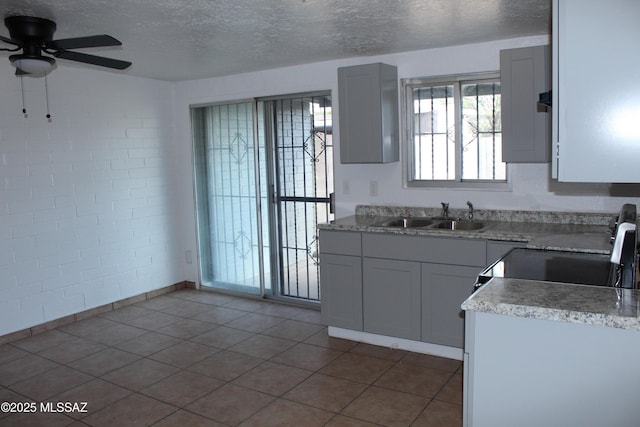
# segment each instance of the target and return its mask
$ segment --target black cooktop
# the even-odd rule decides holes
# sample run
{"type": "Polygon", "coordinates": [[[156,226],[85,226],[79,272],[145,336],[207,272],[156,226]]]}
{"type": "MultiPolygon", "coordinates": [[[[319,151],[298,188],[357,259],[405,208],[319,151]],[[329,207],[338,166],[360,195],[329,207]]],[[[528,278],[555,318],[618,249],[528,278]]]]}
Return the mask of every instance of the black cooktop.
{"type": "Polygon", "coordinates": [[[605,286],[610,283],[611,266],[610,255],[541,250],[521,248],[515,248],[502,258],[485,269],[479,276],[479,282],[484,283],[493,277],[512,278],[530,280],[605,286]]]}

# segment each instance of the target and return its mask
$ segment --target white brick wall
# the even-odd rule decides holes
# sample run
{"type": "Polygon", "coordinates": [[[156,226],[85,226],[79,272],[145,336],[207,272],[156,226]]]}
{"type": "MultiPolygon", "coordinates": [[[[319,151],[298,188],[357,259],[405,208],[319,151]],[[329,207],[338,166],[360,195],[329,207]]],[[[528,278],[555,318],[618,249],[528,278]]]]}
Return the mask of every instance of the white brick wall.
{"type": "Polygon", "coordinates": [[[176,178],[178,174],[173,163],[174,153],[173,83],[169,83],[61,65],[48,78],[51,123],[46,120],[44,79],[23,78],[28,118],[23,118],[20,83],[7,59],[0,61],[0,215],[0,335],[8,333],[178,282],[184,279],[176,178]]]}

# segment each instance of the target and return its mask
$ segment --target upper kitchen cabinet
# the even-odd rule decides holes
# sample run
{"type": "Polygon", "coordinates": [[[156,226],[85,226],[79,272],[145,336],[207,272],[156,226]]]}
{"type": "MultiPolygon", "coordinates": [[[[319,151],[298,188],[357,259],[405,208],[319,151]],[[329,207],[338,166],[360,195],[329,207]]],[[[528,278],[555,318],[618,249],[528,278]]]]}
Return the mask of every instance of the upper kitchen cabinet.
{"type": "Polygon", "coordinates": [[[640,182],[640,79],[637,74],[640,67],[640,26],[637,21],[640,16],[640,3],[636,0],[553,0],[553,113],[552,136],[557,145],[557,157],[552,155],[552,174],[561,181],[574,182],[640,182]]]}
{"type": "Polygon", "coordinates": [[[551,72],[550,49],[547,45],[541,46],[502,50],[500,55],[502,132],[502,161],[509,163],[542,163],[551,161],[550,150],[551,117],[545,108],[539,106],[537,101],[540,93],[546,92],[551,89],[551,72]]]}
{"type": "Polygon", "coordinates": [[[397,67],[385,64],[376,63],[363,65],[338,68],[338,76],[340,155],[342,163],[384,163],[399,161],[398,88],[397,67]]]}

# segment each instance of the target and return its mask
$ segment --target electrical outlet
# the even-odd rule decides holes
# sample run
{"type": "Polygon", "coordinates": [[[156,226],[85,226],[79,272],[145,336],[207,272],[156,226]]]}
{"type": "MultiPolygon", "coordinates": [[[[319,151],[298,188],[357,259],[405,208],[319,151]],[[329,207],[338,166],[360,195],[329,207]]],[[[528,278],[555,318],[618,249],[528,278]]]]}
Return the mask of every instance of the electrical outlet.
{"type": "Polygon", "coordinates": [[[372,196],[377,196],[378,194],[378,182],[374,180],[369,182],[369,195],[372,196]]]}
{"type": "Polygon", "coordinates": [[[342,191],[344,195],[350,194],[350,182],[348,181],[343,181],[342,186],[342,191]]]}
{"type": "Polygon", "coordinates": [[[185,253],[185,262],[188,264],[192,264],[193,260],[192,250],[186,250],[185,253]]]}

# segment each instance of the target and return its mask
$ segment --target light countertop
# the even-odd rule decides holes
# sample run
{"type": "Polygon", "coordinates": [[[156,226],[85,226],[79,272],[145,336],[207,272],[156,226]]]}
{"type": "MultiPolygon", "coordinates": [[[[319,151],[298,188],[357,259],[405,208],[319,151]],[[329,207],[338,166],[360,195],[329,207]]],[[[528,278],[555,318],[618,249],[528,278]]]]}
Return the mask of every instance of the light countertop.
{"type": "Polygon", "coordinates": [[[625,329],[640,330],[640,323],[638,305],[640,298],[640,291],[597,286],[591,286],[500,278],[493,278],[464,302],[461,308],[468,310],[521,317],[560,321],[625,329]]]}

